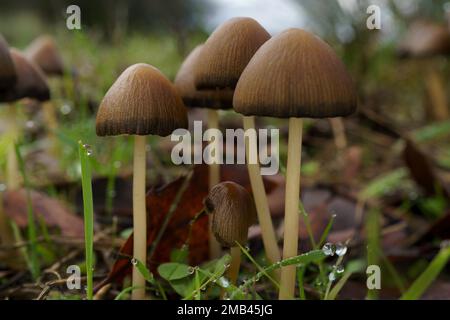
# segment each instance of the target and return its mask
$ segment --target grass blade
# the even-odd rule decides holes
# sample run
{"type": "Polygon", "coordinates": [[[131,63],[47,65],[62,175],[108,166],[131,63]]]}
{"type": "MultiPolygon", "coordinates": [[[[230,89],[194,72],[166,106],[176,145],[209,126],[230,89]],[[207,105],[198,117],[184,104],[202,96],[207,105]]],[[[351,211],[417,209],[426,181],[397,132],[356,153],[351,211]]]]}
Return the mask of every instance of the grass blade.
{"type": "Polygon", "coordinates": [[[450,246],[446,246],[441,249],[428,266],[409,288],[400,298],[402,300],[415,300],[419,299],[435,280],[441,272],[448,262],[450,258],[450,246]]]}
{"type": "Polygon", "coordinates": [[[83,197],[84,219],[85,241],[85,256],[87,280],[87,300],[93,300],[93,223],[94,225],[93,216],[93,200],[92,191],[91,172],[89,156],[90,156],[90,149],[80,141],[79,144],[79,154],[81,167],[82,189],[83,197]]]}
{"type": "Polygon", "coordinates": [[[20,151],[20,146],[17,144],[15,144],[15,150],[17,157],[20,171],[22,175],[26,193],[27,211],[27,232],[29,244],[28,263],[33,279],[37,279],[40,274],[40,268],[37,250],[37,228],[32,205],[31,196],[28,178],[25,169],[25,164],[20,151]]]}

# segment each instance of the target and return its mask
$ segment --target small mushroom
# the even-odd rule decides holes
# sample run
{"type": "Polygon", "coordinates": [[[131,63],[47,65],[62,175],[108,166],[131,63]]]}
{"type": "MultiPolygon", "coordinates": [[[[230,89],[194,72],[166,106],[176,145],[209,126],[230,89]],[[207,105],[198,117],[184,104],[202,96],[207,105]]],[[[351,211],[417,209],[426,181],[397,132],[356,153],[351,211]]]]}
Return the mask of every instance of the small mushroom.
{"type": "MultiPolygon", "coordinates": [[[[331,47],[315,35],[300,29],[288,29],[264,43],[253,57],[243,72],[236,87],[233,101],[233,105],[236,111],[248,116],[266,116],[284,118],[289,118],[289,132],[285,206],[285,226],[283,254],[283,259],[297,255],[298,247],[299,209],[300,177],[302,133],[302,117],[321,118],[344,116],[354,113],[357,103],[356,92],[352,81],[344,65],[334,52],[331,47]]],[[[281,269],[280,299],[292,298],[295,287],[295,266],[288,266],[281,269]]]]}
{"type": "Polygon", "coordinates": [[[230,248],[231,259],[232,258],[229,270],[229,277],[232,283],[236,283],[240,265],[240,249],[237,244],[244,246],[247,241],[249,227],[256,222],[256,211],[253,199],[246,189],[236,183],[227,181],[220,183],[212,188],[204,202],[206,212],[212,215],[212,230],[218,242],[224,246],[230,248]]]}
{"type": "Polygon", "coordinates": [[[10,52],[15,68],[17,76],[17,79],[14,86],[9,91],[4,93],[0,98],[0,100],[7,102],[15,101],[24,98],[31,98],[42,102],[50,99],[50,92],[45,76],[42,71],[38,66],[28,59],[18,50],[11,47],[10,52]]]}
{"type": "Polygon", "coordinates": [[[28,46],[24,52],[27,58],[35,63],[43,70],[46,75],[51,76],[62,76],[64,72],[63,60],[54,40],[50,35],[44,35],[37,38],[28,46]]]}
{"type": "MultiPolygon", "coordinates": [[[[154,134],[152,135],[166,136],[178,128],[187,128],[187,114],[181,98],[174,87],[166,77],[156,68],[147,64],[140,63],[131,66],[124,71],[118,78],[105,95],[99,107],[96,120],[96,131],[99,136],[134,135],[133,209],[133,228],[134,232],[133,257],[146,264],[147,243],[147,228],[145,191],[146,173],[145,135],[154,134]]],[[[132,277],[133,285],[140,288],[132,292],[132,299],[143,299],[145,295],[145,279],[134,266],[132,277]]]]}

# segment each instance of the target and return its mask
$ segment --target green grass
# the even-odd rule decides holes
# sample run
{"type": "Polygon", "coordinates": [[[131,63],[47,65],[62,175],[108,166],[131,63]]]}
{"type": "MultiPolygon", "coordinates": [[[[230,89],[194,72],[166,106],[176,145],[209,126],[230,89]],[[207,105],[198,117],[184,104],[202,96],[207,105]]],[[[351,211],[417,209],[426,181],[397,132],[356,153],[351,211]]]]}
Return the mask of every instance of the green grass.
{"type": "Polygon", "coordinates": [[[401,296],[400,300],[415,300],[420,299],[425,292],[431,285],[436,279],[447,264],[450,258],[450,245],[445,245],[447,246],[442,247],[438,253],[422,273],[413,283],[405,293],[401,296]]]}
{"type": "Polygon", "coordinates": [[[94,230],[93,207],[92,184],[91,179],[90,156],[92,151],[80,141],[79,144],[79,155],[81,167],[82,189],[83,197],[84,219],[85,241],[85,257],[87,280],[87,299],[92,301],[93,297],[93,244],[94,230]]]}
{"type": "Polygon", "coordinates": [[[40,275],[40,266],[38,254],[37,241],[37,231],[36,222],[33,210],[30,187],[27,174],[26,175],[25,164],[23,158],[20,151],[20,146],[17,144],[15,144],[15,150],[17,157],[19,168],[23,178],[23,182],[25,187],[26,196],[27,212],[27,234],[29,243],[29,247],[27,257],[28,257],[27,262],[33,279],[37,279],[40,275]]]}

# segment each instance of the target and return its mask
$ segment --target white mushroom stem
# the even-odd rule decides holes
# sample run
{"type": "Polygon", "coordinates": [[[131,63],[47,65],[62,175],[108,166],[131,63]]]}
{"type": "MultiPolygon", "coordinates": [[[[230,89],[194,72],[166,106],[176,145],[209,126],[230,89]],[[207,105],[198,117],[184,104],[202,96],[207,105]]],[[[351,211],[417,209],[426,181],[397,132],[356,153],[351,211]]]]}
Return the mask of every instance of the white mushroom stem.
{"type": "Polygon", "coordinates": [[[231,284],[235,285],[236,284],[239,272],[241,259],[241,252],[240,247],[236,246],[230,248],[231,261],[230,264],[228,271],[228,276],[230,280],[231,284]]]}
{"type": "Polygon", "coordinates": [[[338,117],[334,118],[330,118],[330,122],[334,136],[335,144],[338,150],[342,150],[346,148],[347,144],[347,140],[345,131],[345,127],[343,121],[341,117],[338,117]]]}
{"type": "MultiPolygon", "coordinates": [[[[246,148],[247,165],[249,174],[249,177],[253,194],[258,217],[259,224],[261,228],[263,242],[267,258],[271,264],[275,263],[280,260],[280,253],[270,213],[268,202],[262,177],[260,173],[260,168],[259,163],[249,163],[249,159],[258,159],[257,152],[257,142],[253,139],[249,139],[248,143],[245,144],[246,148]],[[249,153],[255,153],[251,156],[249,153]]],[[[245,131],[255,129],[255,121],[253,116],[243,116],[243,123],[245,131]]]]}
{"type": "MultiPolygon", "coordinates": [[[[301,155],[302,133],[302,118],[289,118],[289,131],[288,152],[286,178],[285,212],[284,227],[284,235],[283,260],[297,255],[298,249],[299,212],[300,182],[301,155]]],[[[281,275],[279,299],[284,300],[293,298],[295,289],[295,279],[296,265],[283,267],[281,270],[281,275]]]]}
{"type": "MultiPolygon", "coordinates": [[[[209,219],[209,248],[210,258],[213,259],[220,257],[221,251],[221,247],[214,236],[211,227],[212,219],[209,219]]],[[[209,173],[209,191],[213,187],[220,182],[220,166],[218,163],[214,163],[208,165],[209,173]]],[[[219,129],[219,116],[217,110],[212,109],[208,109],[208,125],[210,129],[219,129]]],[[[218,144],[217,146],[217,141],[214,140],[213,142],[215,146],[214,150],[217,150],[218,144]]]]}
{"type": "MultiPolygon", "coordinates": [[[[133,185],[133,257],[146,265],[147,245],[147,224],[145,191],[146,177],[146,141],[145,136],[135,136],[134,146],[133,185]]],[[[132,283],[133,287],[139,287],[132,291],[132,300],[141,300],[145,298],[145,280],[143,276],[139,271],[136,266],[133,266],[132,275],[132,283]]]]}

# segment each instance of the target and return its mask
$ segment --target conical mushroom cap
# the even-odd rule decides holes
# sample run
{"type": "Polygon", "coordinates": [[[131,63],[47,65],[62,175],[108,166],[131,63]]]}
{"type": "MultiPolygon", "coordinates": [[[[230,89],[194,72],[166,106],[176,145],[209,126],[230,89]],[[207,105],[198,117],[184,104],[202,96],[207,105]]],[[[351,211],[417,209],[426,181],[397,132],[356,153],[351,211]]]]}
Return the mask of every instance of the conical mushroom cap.
{"type": "Polygon", "coordinates": [[[236,183],[227,181],[216,185],[210,191],[205,201],[205,208],[208,213],[212,215],[212,230],[218,242],[227,247],[235,247],[237,242],[244,245],[247,241],[248,233],[248,228],[256,222],[256,211],[253,199],[246,189],[236,183]]]}
{"type": "Polygon", "coordinates": [[[58,50],[54,40],[51,36],[45,35],[37,38],[31,43],[25,51],[25,55],[32,61],[38,65],[47,75],[63,75],[64,70],[63,61],[61,56],[58,50]]]}
{"type": "Polygon", "coordinates": [[[203,45],[200,45],[195,48],[192,51],[183,62],[175,78],[174,84],[181,96],[186,106],[190,107],[194,107],[216,109],[228,109],[232,108],[233,90],[229,89],[213,90],[197,90],[194,83],[194,75],[198,65],[198,58],[203,45]]]}
{"type": "Polygon", "coordinates": [[[270,34],[254,19],[241,17],[231,19],[219,26],[210,36],[205,43],[199,58],[200,64],[195,76],[195,84],[198,89],[234,88],[241,74],[245,67],[259,47],[270,38],[270,34]]]}
{"type": "Polygon", "coordinates": [[[18,100],[24,98],[30,98],[42,101],[46,101],[50,99],[50,91],[43,73],[37,65],[27,59],[21,52],[14,48],[11,48],[10,53],[13,60],[17,76],[16,82],[13,88],[10,90],[0,93],[0,100],[8,102],[18,100]]]}
{"type": "Polygon", "coordinates": [[[446,55],[450,54],[450,33],[446,26],[442,25],[438,25],[434,23],[425,21],[415,21],[408,30],[397,50],[398,55],[403,58],[410,57],[416,57],[416,58],[433,56],[438,55],[446,55]]]}
{"type": "Polygon", "coordinates": [[[105,95],[98,110],[96,121],[96,129],[97,135],[102,136],[127,134],[134,135],[146,135],[150,134],[166,136],[172,133],[172,131],[178,128],[187,128],[187,113],[181,98],[175,88],[167,78],[156,68],[147,64],[140,63],[128,67],[118,78],[105,95]]]}
{"type": "Polygon", "coordinates": [[[349,115],[355,111],[357,102],[355,90],[351,79],[344,65],[334,52],[329,45],[313,34],[300,29],[288,29],[265,43],[256,53],[243,72],[236,87],[233,102],[234,110],[245,115],[268,116],[284,118],[293,117],[308,117],[317,118],[343,116],[349,115]]]}
{"type": "Polygon", "coordinates": [[[13,61],[10,55],[9,47],[7,43],[0,33],[0,91],[2,91],[12,87],[17,79],[13,61]]]}

